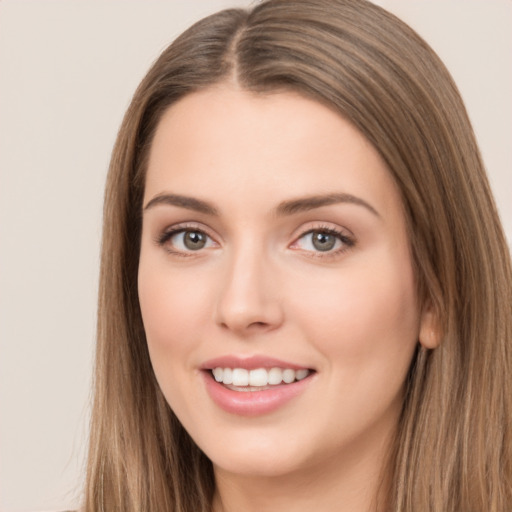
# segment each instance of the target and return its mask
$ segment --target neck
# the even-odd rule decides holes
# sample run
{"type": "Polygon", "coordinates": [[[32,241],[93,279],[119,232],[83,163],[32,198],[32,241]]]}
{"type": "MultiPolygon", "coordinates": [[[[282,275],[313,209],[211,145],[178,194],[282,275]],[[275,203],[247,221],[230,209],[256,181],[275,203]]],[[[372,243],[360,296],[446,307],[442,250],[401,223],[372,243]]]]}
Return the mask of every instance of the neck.
{"type": "Polygon", "coordinates": [[[296,470],[283,475],[243,475],[226,472],[219,468],[215,468],[216,490],[213,507],[214,512],[274,512],[284,510],[292,510],[296,512],[330,512],[334,509],[338,512],[382,512],[386,509],[385,502],[389,482],[383,480],[385,464],[389,457],[386,445],[380,445],[378,456],[373,445],[372,450],[364,449],[363,453],[353,450],[344,457],[323,459],[321,464],[310,463],[306,470],[296,470]]]}

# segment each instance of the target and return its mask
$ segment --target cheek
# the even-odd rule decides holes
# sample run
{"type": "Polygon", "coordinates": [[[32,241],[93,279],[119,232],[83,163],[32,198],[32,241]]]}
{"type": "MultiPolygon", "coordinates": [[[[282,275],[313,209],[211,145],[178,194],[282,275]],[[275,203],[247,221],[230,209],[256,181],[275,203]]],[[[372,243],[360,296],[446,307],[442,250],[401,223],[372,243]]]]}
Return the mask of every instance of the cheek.
{"type": "Polygon", "coordinates": [[[197,283],[186,274],[178,272],[173,272],[165,265],[152,264],[141,257],[139,270],[138,287],[140,306],[150,354],[156,373],[159,367],[177,360],[173,356],[186,354],[192,352],[201,338],[201,331],[204,326],[207,313],[207,300],[202,286],[197,286],[197,283]],[[189,277],[184,280],[184,274],[189,277]]]}
{"type": "Polygon", "coordinates": [[[402,266],[399,260],[382,258],[378,264],[353,267],[341,270],[334,278],[332,273],[324,279],[302,283],[303,288],[308,290],[308,294],[303,294],[301,300],[295,301],[297,312],[296,317],[301,319],[301,330],[308,334],[310,341],[334,364],[341,364],[348,369],[353,368],[357,371],[364,367],[372,371],[390,365],[396,365],[402,370],[408,368],[417,339],[419,326],[419,317],[416,304],[413,274],[407,259],[402,266]]]}
{"type": "Polygon", "coordinates": [[[204,290],[186,273],[169,270],[169,265],[141,257],[139,269],[138,285],[139,299],[150,358],[157,381],[168,403],[179,417],[186,420],[189,413],[190,401],[195,395],[190,392],[194,383],[190,381],[195,375],[194,367],[201,340],[203,336],[202,331],[206,324],[206,300],[204,290]]]}
{"type": "Polygon", "coordinates": [[[332,424],[333,428],[345,432],[347,436],[354,436],[385,418],[393,425],[401,408],[403,387],[417,343],[419,321],[416,305],[412,272],[405,267],[385,265],[381,260],[382,265],[357,268],[351,268],[349,272],[340,272],[337,279],[305,283],[310,292],[302,296],[302,300],[294,302],[297,308],[295,317],[300,319],[299,329],[322,356],[321,374],[326,376],[325,408],[323,420],[332,424]],[[331,403],[336,403],[339,413],[332,414],[331,403]]]}

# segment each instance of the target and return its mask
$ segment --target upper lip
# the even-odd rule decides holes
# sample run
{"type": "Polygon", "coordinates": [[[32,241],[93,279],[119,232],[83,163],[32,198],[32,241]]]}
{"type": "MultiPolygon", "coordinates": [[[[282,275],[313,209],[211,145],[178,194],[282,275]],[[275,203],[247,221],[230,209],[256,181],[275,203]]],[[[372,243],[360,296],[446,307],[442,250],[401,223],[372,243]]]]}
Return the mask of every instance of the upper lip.
{"type": "Polygon", "coordinates": [[[262,355],[243,356],[229,355],[225,355],[205,361],[199,368],[203,370],[211,370],[218,367],[227,368],[241,368],[249,370],[261,368],[271,369],[275,367],[287,369],[287,368],[296,370],[303,369],[310,369],[309,367],[291,362],[278,359],[262,355]]]}

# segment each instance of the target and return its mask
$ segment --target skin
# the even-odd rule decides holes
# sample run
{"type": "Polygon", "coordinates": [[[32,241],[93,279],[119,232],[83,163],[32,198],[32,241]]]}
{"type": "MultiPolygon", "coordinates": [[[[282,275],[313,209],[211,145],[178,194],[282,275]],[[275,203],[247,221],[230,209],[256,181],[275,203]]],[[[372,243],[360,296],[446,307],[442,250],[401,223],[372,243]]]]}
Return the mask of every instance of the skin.
{"type": "Polygon", "coordinates": [[[153,368],[166,399],[196,443],[213,462],[217,485],[214,507],[217,511],[329,510],[366,511],[374,508],[387,448],[395,430],[402,403],[403,385],[418,339],[433,329],[430,315],[420,313],[415,296],[415,283],[399,192],[379,154],[351,124],[325,106],[290,91],[258,96],[241,90],[232,84],[223,84],[186,96],[164,114],[152,143],[146,181],[139,277],[140,302],[153,368]],[[266,355],[316,370],[301,394],[271,413],[249,417],[232,414],[220,409],[207,394],[200,366],[209,359],[230,354],[239,356],[266,355]],[[334,193],[348,194],[353,199],[281,215],[277,211],[282,202],[334,193]],[[216,215],[154,199],[166,194],[177,194],[209,202],[217,211],[216,215]],[[180,233],[160,243],[165,232],[174,227],[207,233],[205,248],[188,250],[180,233]],[[309,231],[327,229],[341,232],[332,251],[319,251],[312,243],[309,231]]]}

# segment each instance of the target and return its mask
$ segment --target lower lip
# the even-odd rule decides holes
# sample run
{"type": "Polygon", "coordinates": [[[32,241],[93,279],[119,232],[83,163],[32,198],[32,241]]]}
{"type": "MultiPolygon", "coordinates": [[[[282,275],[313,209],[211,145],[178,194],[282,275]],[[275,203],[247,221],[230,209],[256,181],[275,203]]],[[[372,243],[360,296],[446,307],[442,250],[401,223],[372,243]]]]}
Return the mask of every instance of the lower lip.
{"type": "Polygon", "coordinates": [[[310,383],[312,375],[290,384],[284,384],[258,391],[242,391],[240,392],[229,389],[222,384],[217,382],[212,376],[210,371],[202,371],[205,382],[206,388],[211,398],[220,408],[229,413],[244,416],[256,416],[270,413],[278,409],[286,404],[305,390],[310,383]]]}

